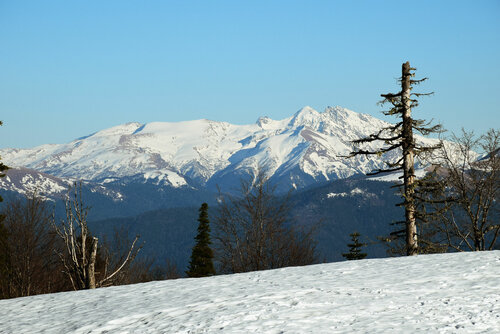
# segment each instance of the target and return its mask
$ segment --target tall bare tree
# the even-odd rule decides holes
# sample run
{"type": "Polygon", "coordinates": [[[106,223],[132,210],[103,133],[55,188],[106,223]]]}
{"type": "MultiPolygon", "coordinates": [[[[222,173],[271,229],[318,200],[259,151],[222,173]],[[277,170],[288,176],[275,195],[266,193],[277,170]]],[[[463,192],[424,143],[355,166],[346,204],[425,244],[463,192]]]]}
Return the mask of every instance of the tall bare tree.
{"type": "Polygon", "coordinates": [[[418,251],[415,192],[418,183],[415,174],[415,158],[440,147],[440,145],[427,146],[418,144],[415,138],[414,131],[418,132],[424,136],[442,130],[440,125],[431,126],[429,122],[422,120],[414,119],[412,115],[412,109],[418,106],[418,97],[433,93],[412,93],[413,86],[419,84],[428,78],[413,79],[415,68],[411,67],[409,62],[402,64],[402,75],[400,79],[401,91],[395,94],[391,93],[381,95],[383,99],[380,104],[390,104],[390,109],[382,113],[386,115],[395,116],[401,119],[394,125],[388,126],[369,136],[353,141],[359,147],[348,156],[351,157],[359,155],[375,155],[380,156],[386,153],[394,151],[400,152],[399,158],[395,161],[386,161],[386,168],[376,170],[368,175],[373,175],[384,173],[402,171],[401,193],[404,201],[400,205],[404,206],[405,212],[405,228],[393,233],[396,237],[405,236],[406,255],[417,255],[418,251]],[[379,147],[375,149],[367,149],[359,148],[368,143],[379,143],[379,147]]]}
{"type": "Polygon", "coordinates": [[[103,277],[96,281],[96,264],[98,257],[98,238],[90,233],[88,226],[87,219],[89,208],[84,205],[82,194],[82,186],[75,184],[73,190],[73,198],[68,197],[65,204],[66,214],[66,219],[59,225],[54,222],[54,228],[57,233],[62,239],[65,245],[64,250],[58,253],[61,260],[65,268],[65,272],[75,290],[86,289],[92,289],[103,286],[110,285],[113,279],[116,278],[120,271],[132,262],[142,247],[135,247],[139,236],[136,236],[125,255],[120,263],[114,263],[114,267],[110,267],[111,259],[107,254],[103,254],[104,258],[104,266],[102,276],[103,277]]]}
{"type": "Polygon", "coordinates": [[[215,255],[215,259],[220,266],[220,272],[232,273],[271,269],[289,266],[305,265],[318,262],[313,235],[313,227],[299,227],[290,223],[290,211],[288,200],[277,197],[274,192],[275,187],[271,185],[263,170],[259,169],[255,178],[242,181],[238,196],[221,195],[219,209],[213,220],[215,255]]]}

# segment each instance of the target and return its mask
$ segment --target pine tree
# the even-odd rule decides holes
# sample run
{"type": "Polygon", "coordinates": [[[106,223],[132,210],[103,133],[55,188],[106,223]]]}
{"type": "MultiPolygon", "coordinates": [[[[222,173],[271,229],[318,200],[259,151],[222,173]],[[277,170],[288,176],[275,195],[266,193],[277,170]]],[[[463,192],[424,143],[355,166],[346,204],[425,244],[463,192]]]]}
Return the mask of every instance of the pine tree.
{"type": "Polygon", "coordinates": [[[215,275],[215,271],[213,263],[213,252],[210,246],[211,242],[210,237],[210,231],[208,215],[208,205],[204,203],[200,206],[198,222],[199,222],[197,237],[195,237],[196,243],[192,250],[191,258],[188,270],[186,273],[189,277],[203,277],[215,275]]]}
{"type": "Polygon", "coordinates": [[[366,258],[367,254],[361,252],[361,248],[367,245],[364,243],[360,243],[359,240],[360,233],[356,232],[350,234],[352,242],[346,246],[350,247],[349,253],[343,253],[342,256],[346,258],[348,260],[358,260],[366,258]]]}
{"type": "Polygon", "coordinates": [[[423,135],[442,132],[441,125],[430,126],[430,122],[412,118],[412,109],[418,106],[418,97],[433,94],[431,93],[412,93],[413,86],[425,81],[427,78],[413,80],[415,68],[410,67],[410,62],[402,64],[401,91],[395,94],[391,93],[381,95],[383,99],[380,104],[390,104],[390,109],[382,113],[386,115],[399,117],[399,122],[384,128],[373,135],[353,141],[354,144],[382,143],[382,147],[374,149],[358,149],[351,153],[349,157],[360,155],[375,155],[380,156],[389,152],[401,152],[397,161],[385,161],[387,167],[373,172],[367,175],[391,172],[402,171],[402,184],[399,185],[403,202],[399,204],[405,208],[405,220],[395,224],[404,224],[406,228],[390,233],[395,238],[405,237],[405,247],[407,255],[417,255],[419,251],[417,233],[417,218],[422,220],[424,212],[418,212],[416,189],[426,187],[415,177],[415,158],[431,152],[440,148],[441,144],[430,146],[422,145],[416,142],[414,132],[418,132],[423,135]]]}

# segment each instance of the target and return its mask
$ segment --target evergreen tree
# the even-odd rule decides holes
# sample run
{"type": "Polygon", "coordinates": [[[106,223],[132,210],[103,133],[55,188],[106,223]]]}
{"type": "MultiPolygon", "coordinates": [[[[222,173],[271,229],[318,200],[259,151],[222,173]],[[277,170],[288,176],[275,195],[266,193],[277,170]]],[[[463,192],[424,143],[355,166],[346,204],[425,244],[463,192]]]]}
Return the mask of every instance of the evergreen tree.
{"type": "Polygon", "coordinates": [[[390,104],[390,109],[382,113],[389,116],[396,116],[400,121],[394,125],[385,127],[367,137],[362,138],[352,141],[356,145],[371,144],[383,145],[374,149],[368,146],[367,149],[358,147],[349,157],[374,155],[381,156],[387,153],[394,152],[398,155],[397,161],[385,161],[387,167],[380,169],[368,174],[373,175],[384,173],[402,171],[402,182],[399,186],[403,200],[399,205],[403,206],[405,210],[405,220],[397,223],[406,227],[391,233],[394,238],[405,238],[406,255],[417,255],[419,251],[417,233],[417,219],[424,219],[424,212],[416,210],[418,205],[416,189],[426,187],[415,177],[415,158],[424,156],[441,147],[441,144],[428,146],[416,142],[414,132],[418,132],[423,135],[442,132],[441,125],[430,126],[430,122],[413,118],[412,109],[418,106],[418,97],[433,94],[431,93],[412,93],[413,86],[425,81],[427,78],[413,80],[415,68],[410,67],[410,62],[402,64],[402,75],[400,79],[401,91],[395,94],[391,93],[381,95],[383,99],[380,104],[390,104]]]}
{"type": "Polygon", "coordinates": [[[361,243],[359,242],[359,238],[360,234],[361,233],[355,232],[351,234],[350,234],[352,241],[352,243],[347,244],[350,248],[349,253],[343,253],[342,256],[346,258],[348,260],[358,260],[366,258],[367,254],[361,252],[361,248],[367,244],[361,243]]]}
{"type": "Polygon", "coordinates": [[[199,222],[197,237],[195,237],[196,243],[192,250],[192,253],[188,271],[185,273],[190,277],[203,277],[215,275],[215,271],[213,263],[213,252],[210,246],[211,242],[210,237],[210,231],[208,215],[208,205],[204,203],[200,206],[198,222],[199,222]]]}

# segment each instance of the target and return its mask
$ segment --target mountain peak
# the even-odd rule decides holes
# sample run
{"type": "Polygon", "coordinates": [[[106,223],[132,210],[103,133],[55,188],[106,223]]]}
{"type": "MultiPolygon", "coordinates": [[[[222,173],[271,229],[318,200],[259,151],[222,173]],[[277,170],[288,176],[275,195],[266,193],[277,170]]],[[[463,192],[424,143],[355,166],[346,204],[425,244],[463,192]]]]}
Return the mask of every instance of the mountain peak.
{"type": "MultiPolygon", "coordinates": [[[[131,134],[135,132],[144,126],[143,124],[136,122],[131,122],[119,125],[107,129],[101,130],[90,136],[102,137],[126,135],[131,134]]],[[[82,138],[86,138],[88,137],[84,137],[82,138]]]]}
{"type": "Polygon", "coordinates": [[[297,111],[294,115],[294,117],[296,117],[302,115],[319,115],[319,112],[312,108],[313,107],[308,106],[304,106],[304,107],[297,111]]]}
{"type": "Polygon", "coordinates": [[[256,123],[256,124],[262,128],[266,127],[264,126],[272,122],[272,119],[267,116],[262,116],[260,117],[259,117],[256,123]]]}
{"type": "Polygon", "coordinates": [[[301,125],[305,125],[309,126],[313,124],[318,122],[319,120],[320,113],[311,107],[309,106],[305,106],[295,113],[291,119],[289,123],[289,125],[294,126],[301,125]]]}

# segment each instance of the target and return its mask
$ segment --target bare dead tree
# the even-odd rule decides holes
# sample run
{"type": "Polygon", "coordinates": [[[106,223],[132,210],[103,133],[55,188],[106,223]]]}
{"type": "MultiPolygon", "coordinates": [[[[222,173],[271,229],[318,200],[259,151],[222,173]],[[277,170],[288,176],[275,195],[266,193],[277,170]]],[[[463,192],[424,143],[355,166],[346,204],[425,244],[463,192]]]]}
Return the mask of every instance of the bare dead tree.
{"type": "Polygon", "coordinates": [[[439,162],[435,178],[442,184],[438,192],[434,192],[427,202],[432,204],[431,208],[434,212],[433,219],[428,222],[429,229],[433,232],[431,243],[457,251],[473,251],[492,250],[498,243],[498,237],[500,233],[500,226],[498,222],[500,218],[500,130],[491,129],[485,134],[478,137],[472,132],[463,131],[461,136],[453,135],[451,139],[452,145],[443,145],[433,158],[439,162]],[[478,154],[482,157],[478,160],[478,154]]]}
{"type": "Polygon", "coordinates": [[[91,289],[112,284],[113,279],[132,261],[140,250],[142,246],[136,247],[139,236],[136,236],[125,255],[120,262],[111,267],[111,258],[106,253],[104,259],[104,271],[100,279],[96,281],[96,263],[98,256],[98,237],[91,235],[88,228],[87,217],[90,209],[84,205],[82,194],[82,186],[75,184],[73,188],[73,195],[72,200],[68,193],[68,198],[65,203],[66,214],[66,218],[59,226],[54,222],[54,229],[64,242],[64,250],[57,252],[65,268],[65,272],[71,283],[74,290],[87,289],[91,289]]]}
{"type": "Polygon", "coordinates": [[[313,237],[314,229],[310,227],[304,227],[300,228],[290,223],[288,198],[282,199],[275,196],[274,190],[263,170],[259,169],[255,178],[242,181],[238,196],[220,195],[218,212],[213,220],[215,255],[215,259],[220,266],[220,272],[233,273],[261,270],[291,266],[311,264],[317,262],[316,243],[313,237]]]}
{"type": "Polygon", "coordinates": [[[359,155],[374,155],[381,156],[391,151],[402,152],[396,161],[385,161],[386,168],[376,170],[367,175],[402,171],[402,184],[397,186],[400,190],[404,201],[398,205],[404,206],[405,212],[405,221],[399,222],[405,225],[404,229],[393,232],[394,237],[405,237],[406,255],[418,255],[417,218],[415,195],[415,190],[418,184],[415,174],[415,158],[440,147],[440,145],[428,146],[418,144],[415,139],[414,130],[425,136],[437,132],[441,132],[441,125],[430,126],[430,122],[413,118],[411,113],[413,108],[418,106],[418,97],[433,93],[412,93],[413,86],[426,80],[427,78],[417,80],[413,79],[415,68],[410,67],[410,62],[402,64],[401,91],[395,94],[391,93],[381,95],[383,99],[380,104],[390,104],[390,109],[382,113],[400,118],[398,123],[381,129],[376,133],[364,138],[359,139],[352,142],[359,147],[348,156],[351,157],[359,155]],[[379,143],[378,149],[363,149],[363,144],[379,143]]]}

